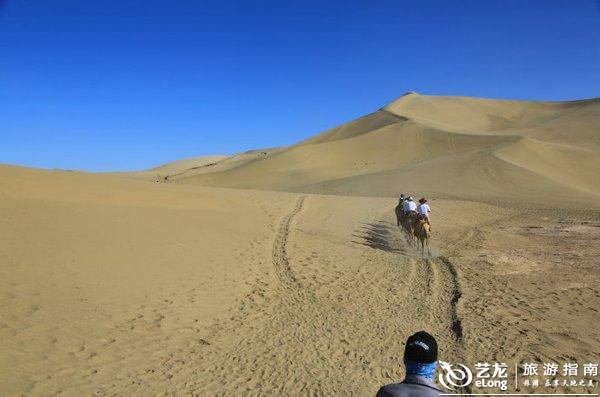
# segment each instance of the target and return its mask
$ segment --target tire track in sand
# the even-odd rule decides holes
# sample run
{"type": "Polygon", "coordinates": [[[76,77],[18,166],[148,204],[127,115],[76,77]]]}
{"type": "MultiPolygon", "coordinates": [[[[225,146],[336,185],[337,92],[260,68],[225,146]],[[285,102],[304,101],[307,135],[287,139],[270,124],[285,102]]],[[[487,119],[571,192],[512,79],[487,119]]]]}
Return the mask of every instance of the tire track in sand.
{"type": "Polygon", "coordinates": [[[445,256],[429,257],[423,258],[418,249],[408,244],[402,237],[404,234],[400,229],[397,234],[393,234],[387,243],[390,246],[400,248],[396,251],[406,252],[409,256],[397,255],[401,260],[400,265],[410,267],[410,278],[404,285],[406,289],[404,293],[408,300],[404,307],[410,314],[425,317],[432,328],[439,328],[441,334],[452,341],[451,350],[455,358],[462,358],[462,348],[463,330],[461,321],[457,311],[457,307],[461,294],[457,271],[454,264],[445,256]]]}
{"type": "MultiPolygon", "coordinates": [[[[444,325],[442,331],[445,336],[446,343],[444,355],[448,357],[450,361],[462,364],[468,364],[466,361],[464,341],[463,342],[464,333],[457,307],[462,294],[455,265],[447,258],[443,256],[438,256],[440,257],[422,260],[437,274],[435,288],[436,290],[433,314],[433,318],[439,321],[443,321],[444,325]]],[[[471,393],[472,389],[470,385],[456,390],[454,392],[467,393],[471,393]]]]}
{"type": "MultiPolygon", "coordinates": [[[[397,248],[389,252],[398,259],[394,273],[411,275],[402,285],[404,290],[401,294],[397,294],[398,307],[406,319],[410,317],[411,321],[404,324],[404,332],[408,333],[422,329],[432,333],[440,344],[440,360],[462,363],[465,362],[464,332],[457,306],[462,295],[456,265],[444,256],[423,258],[420,252],[405,241],[403,232],[398,229],[397,233],[381,234],[380,237],[386,239],[383,245],[397,248]],[[397,254],[403,251],[406,255],[397,254]]],[[[462,392],[469,392],[470,388],[465,388],[462,392]]]]}
{"type": "MultiPolygon", "coordinates": [[[[411,333],[422,329],[432,332],[440,342],[440,358],[461,363],[463,349],[461,340],[453,330],[458,292],[457,280],[449,266],[439,258],[423,259],[409,247],[393,223],[367,224],[368,230],[358,231],[359,237],[384,240],[384,244],[363,244],[358,250],[350,251],[363,266],[355,269],[349,267],[329,290],[335,295],[316,290],[304,273],[301,258],[314,242],[295,228],[306,210],[306,196],[299,196],[288,213],[281,218],[273,236],[271,253],[273,294],[253,320],[236,322],[222,333],[222,339],[202,350],[202,359],[205,365],[192,388],[199,395],[215,394],[220,395],[370,395],[381,385],[396,380],[402,363],[403,340],[411,333]],[[333,298],[340,295],[347,297],[351,303],[333,298]],[[389,234],[381,228],[389,224],[389,234]]],[[[327,244],[320,244],[321,249],[329,249],[327,244]]],[[[317,266],[325,264],[318,259],[317,266]]]]}
{"type": "Polygon", "coordinates": [[[283,286],[288,289],[295,289],[302,292],[302,287],[296,278],[294,272],[292,271],[286,249],[290,231],[290,225],[293,219],[302,209],[306,196],[300,196],[297,201],[292,211],[282,219],[279,226],[274,240],[272,252],[272,257],[276,275],[283,286]]]}

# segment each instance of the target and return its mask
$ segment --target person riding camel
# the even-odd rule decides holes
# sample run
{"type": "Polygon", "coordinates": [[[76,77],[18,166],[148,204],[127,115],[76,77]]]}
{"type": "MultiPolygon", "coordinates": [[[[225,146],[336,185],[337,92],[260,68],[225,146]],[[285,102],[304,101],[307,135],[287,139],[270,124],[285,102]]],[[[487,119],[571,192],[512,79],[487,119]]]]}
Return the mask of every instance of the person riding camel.
{"type": "Polygon", "coordinates": [[[395,209],[396,218],[397,222],[397,226],[399,226],[403,223],[404,217],[404,211],[403,206],[404,208],[404,203],[406,200],[404,194],[400,194],[399,201],[398,199],[398,204],[395,209]]]}
{"type": "Polygon", "coordinates": [[[405,214],[407,215],[411,213],[416,214],[417,207],[413,200],[413,199],[410,195],[405,202],[403,204],[403,209],[405,214]]]}
{"type": "Polygon", "coordinates": [[[400,194],[399,200],[398,203],[399,206],[403,207],[404,201],[405,203],[406,199],[404,195],[405,194],[400,194]]]}
{"type": "Polygon", "coordinates": [[[420,204],[417,207],[417,212],[419,219],[423,219],[424,220],[428,223],[430,227],[430,232],[431,230],[431,225],[429,217],[429,212],[430,214],[431,210],[425,198],[421,198],[419,201],[420,204]]]}

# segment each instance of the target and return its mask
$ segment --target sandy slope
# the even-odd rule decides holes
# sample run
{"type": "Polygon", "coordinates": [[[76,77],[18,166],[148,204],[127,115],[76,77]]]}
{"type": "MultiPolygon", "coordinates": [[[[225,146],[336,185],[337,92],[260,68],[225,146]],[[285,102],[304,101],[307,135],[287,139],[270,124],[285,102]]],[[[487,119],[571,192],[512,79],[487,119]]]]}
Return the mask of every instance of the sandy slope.
{"type": "Polygon", "coordinates": [[[593,259],[597,252],[599,222],[588,219],[590,214],[564,213],[559,221],[557,212],[529,214],[471,202],[434,200],[437,256],[425,260],[404,241],[393,220],[394,199],[304,195],[151,183],[109,177],[2,167],[2,262],[0,282],[2,313],[0,368],[1,395],[150,395],[161,394],[228,395],[371,395],[379,385],[400,378],[402,341],[412,332],[426,328],[439,339],[443,359],[456,361],[576,358],[581,361],[600,360],[600,336],[593,322],[600,301],[599,274],[593,259]]]}
{"type": "Polygon", "coordinates": [[[0,381],[2,395],[28,391],[36,395],[51,395],[66,387],[72,396],[91,391],[92,385],[107,387],[120,378],[129,378],[144,366],[155,364],[156,356],[174,350],[200,347],[208,326],[218,319],[225,318],[238,301],[251,292],[256,279],[268,278],[269,264],[257,256],[256,241],[269,238],[280,207],[293,200],[280,194],[248,193],[181,187],[96,176],[2,167],[0,171],[2,190],[1,202],[2,264],[0,282],[2,294],[2,345],[0,381]],[[263,210],[262,197],[267,197],[272,215],[263,210]]]}
{"type": "MultiPolygon", "coordinates": [[[[0,166],[0,395],[46,396],[117,395],[372,395],[380,385],[402,379],[402,344],[408,335],[423,328],[433,333],[440,343],[440,358],[452,362],[600,361],[600,334],[596,325],[600,308],[599,270],[600,214],[598,210],[598,102],[529,103],[462,98],[424,97],[411,94],[368,116],[286,148],[252,151],[225,158],[193,159],[160,167],[160,179],[141,174],[91,174],[0,166]],[[424,257],[407,243],[395,224],[393,210],[398,189],[430,196],[434,229],[432,257],[424,257]]],[[[560,388],[554,391],[586,392],[590,390],[560,388]]]]}

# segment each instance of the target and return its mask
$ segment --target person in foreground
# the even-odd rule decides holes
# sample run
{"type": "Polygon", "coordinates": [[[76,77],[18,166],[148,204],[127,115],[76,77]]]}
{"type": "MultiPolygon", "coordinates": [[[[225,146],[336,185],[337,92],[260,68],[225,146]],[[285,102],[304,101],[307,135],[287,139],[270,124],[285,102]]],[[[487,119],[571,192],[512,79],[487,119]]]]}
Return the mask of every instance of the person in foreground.
{"type": "Polygon", "coordinates": [[[433,381],[434,374],[436,369],[438,352],[437,343],[433,336],[424,331],[420,331],[409,337],[405,345],[404,358],[404,362],[406,369],[406,375],[404,380],[400,383],[387,385],[380,388],[375,397],[422,397],[439,396],[442,391],[437,388],[433,381]]]}

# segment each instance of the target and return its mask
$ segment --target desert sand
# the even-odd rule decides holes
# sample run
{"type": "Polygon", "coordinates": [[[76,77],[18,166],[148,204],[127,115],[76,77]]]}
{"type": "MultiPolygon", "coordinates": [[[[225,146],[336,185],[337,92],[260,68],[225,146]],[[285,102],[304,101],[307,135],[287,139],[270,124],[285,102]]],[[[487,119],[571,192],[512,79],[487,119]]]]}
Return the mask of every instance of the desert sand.
{"type": "MultiPolygon", "coordinates": [[[[456,362],[600,362],[600,267],[600,99],[565,102],[523,102],[460,97],[433,97],[410,93],[368,115],[288,147],[255,150],[234,155],[187,159],[144,171],[103,174],[43,170],[0,165],[0,396],[230,395],[374,395],[380,385],[402,380],[403,341],[415,331],[426,330],[438,339],[441,360],[456,362]],[[426,256],[408,244],[395,222],[394,209],[400,192],[427,197],[432,208],[432,255],[426,256]]],[[[560,387],[551,392],[583,391],[560,387]]]]}

